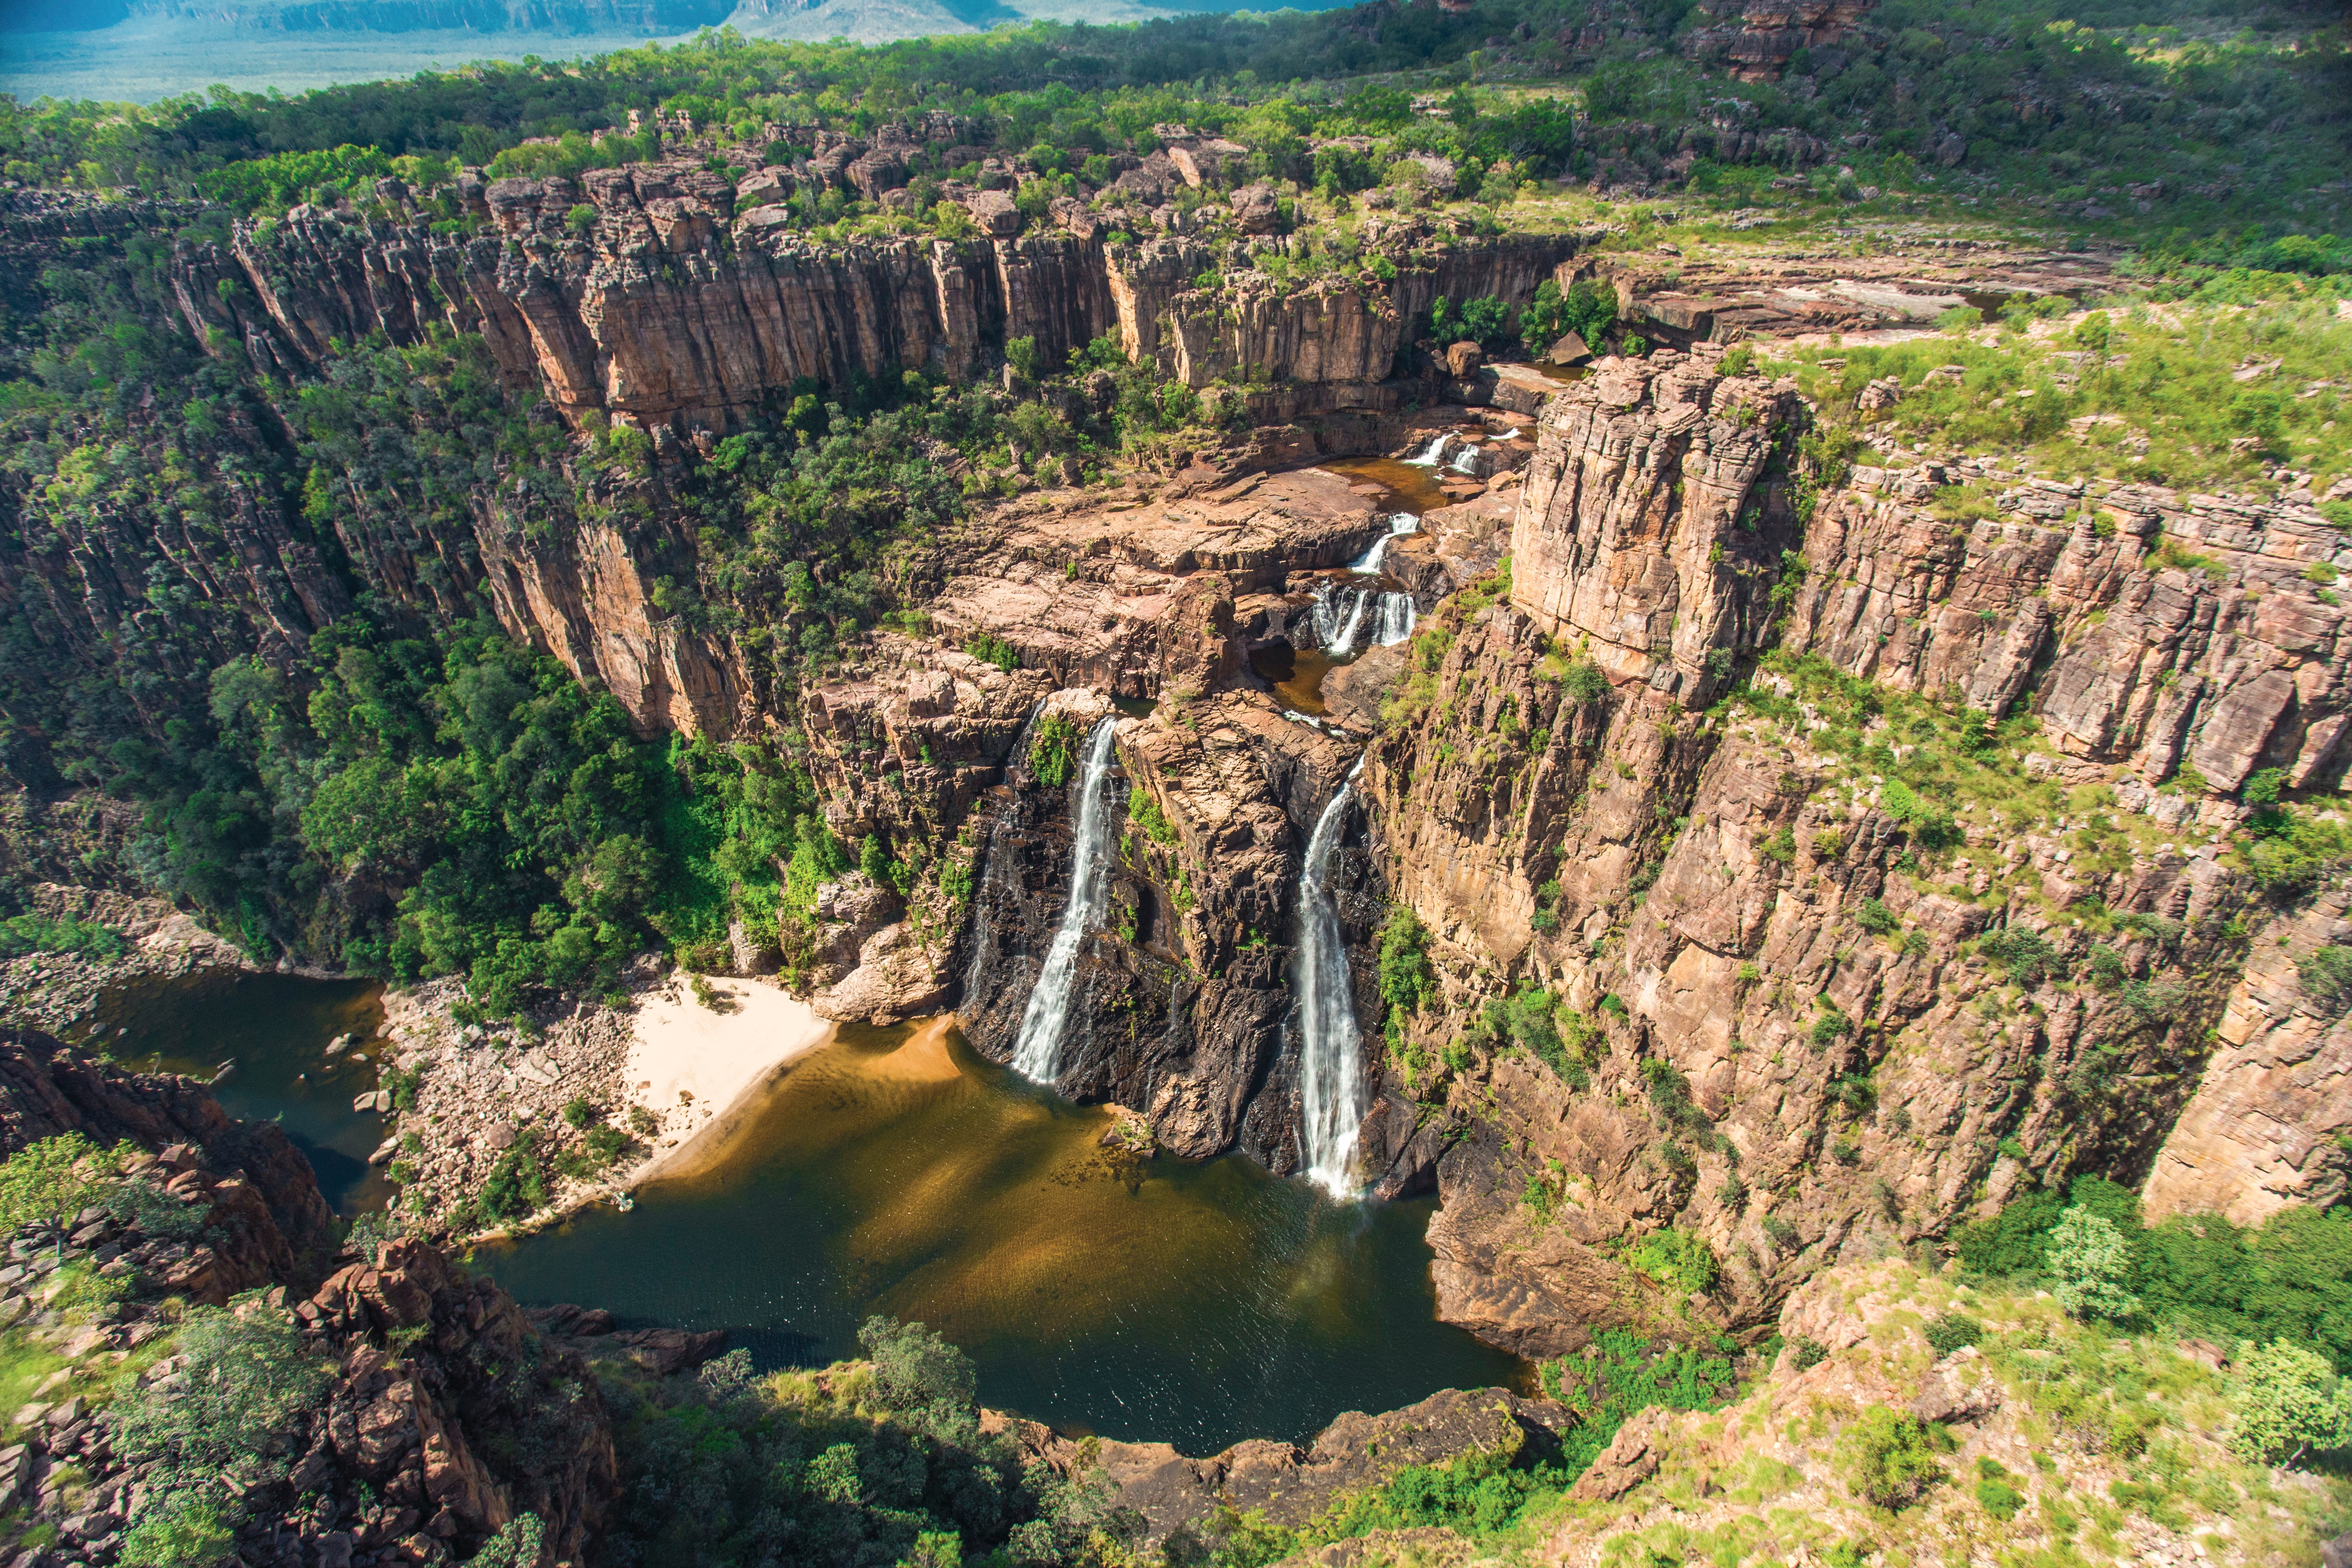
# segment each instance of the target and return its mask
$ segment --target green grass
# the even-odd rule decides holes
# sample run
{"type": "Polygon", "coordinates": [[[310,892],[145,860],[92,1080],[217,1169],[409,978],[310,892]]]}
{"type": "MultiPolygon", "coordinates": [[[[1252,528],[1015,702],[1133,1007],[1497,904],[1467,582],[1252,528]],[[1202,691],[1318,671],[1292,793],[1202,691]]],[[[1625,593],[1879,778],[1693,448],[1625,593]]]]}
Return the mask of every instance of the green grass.
{"type": "MultiPolygon", "coordinates": [[[[2238,273],[2204,284],[2190,299],[2168,303],[2127,295],[2070,328],[1949,333],[1893,344],[1810,349],[1778,359],[1832,420],[1855,419],[1854,400],[1869,382],[1894,374],[1910,390],[1892,412],[1864,426],[1878,444],[1925,442],[1933,452],[2022,457],[2041,471],[2191,488],[2223,485],[2274,490],[2266,473],[2280,467],[2315,474],[2314,491],[2352,470],[2352,391],[2343,369],[2352,359],[2352,320],[2337,315],[2345,280],[2238,273]],[[1922,379],[1941,365],[1963,366],[1961,379],[1922,379]]],[[[1988,488],[1977,484],[1939,491],[1931,506],[1953,521],[1996,515],[1988,488]]],[[[2185,553],[2168,563],[2195,568],[2207,563],[2185,553]]]]}

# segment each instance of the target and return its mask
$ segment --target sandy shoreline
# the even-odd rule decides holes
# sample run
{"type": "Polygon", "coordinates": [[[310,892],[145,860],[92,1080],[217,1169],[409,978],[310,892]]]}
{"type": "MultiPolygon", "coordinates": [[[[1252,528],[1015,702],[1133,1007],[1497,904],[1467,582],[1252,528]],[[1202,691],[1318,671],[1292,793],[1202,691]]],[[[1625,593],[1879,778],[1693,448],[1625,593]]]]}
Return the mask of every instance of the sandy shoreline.
{"type": "Polygon", "coordinates": [[[630,1187],[696,1166],[707,1148],[722,1140],[740,1111],[780,1071],[833,1039],[835,1026],[816,1015],[808,1003],[763,980],[713,977],[707,982],[710,993],[726,1004],[723,1012],[702,1005],[687,984],[645,994],[638,1000],[622,1076],[627,1098],[662,1119],[665,1131],[654,1153],[614,1185],[630,1187]]]}

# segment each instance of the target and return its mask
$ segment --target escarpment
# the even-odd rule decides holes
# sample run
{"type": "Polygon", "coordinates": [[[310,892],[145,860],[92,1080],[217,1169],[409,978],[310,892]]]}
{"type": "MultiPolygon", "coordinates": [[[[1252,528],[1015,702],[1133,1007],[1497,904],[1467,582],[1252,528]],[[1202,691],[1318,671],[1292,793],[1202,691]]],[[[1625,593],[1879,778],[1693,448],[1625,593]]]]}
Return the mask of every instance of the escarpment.
{"type": "Polygon", "coordinates": [[[2069,1170],[2147,1181],[2150,1204],[2259,1215],[2342,1182],[2325,1131],[2352,1110],[2335,1060],[2334,1007],[2299,1000],[2291,956],[2328,941],[2338,918],[2326,903],[2237,979],[2263,912],[2209,840],[2246,809],[2220,796],[2259,767],[2302,778],[2334,776],[2342,613],[2315,586],[2335,539],[2287,512],[2125,487],[2015,486],[1992,521],[1938,519],[1927,474],[1864,468],[1798,518],[1794,399],[1710,374],[1706,355],[1623,374],[1608,365],[1551,405],[1517,519],[1509,575],[1449,605],[1389,700],[1403,706],[1366,770],[1390,891],[1426,927],[1436,991],[1391,1026],[1380,1117],[1428,1141],[1444,1205],[1432,1229],[1443,1313],[1527,1354],[1559,1354],[1603,1321],[1643,1321],[1664,1264],[1625,1268],[1622,1240],[1673,1230],[1703,1238],[1722,1274],[1690,1309],[1756,1323],[1826,1258],[1874,1235],[1895,1246],[1932,1237],[2069,1170]],[[1873,733],[1887,763],[1920,745],[1982,757],[1990,793],[1927,802],[1869,771],[1873,733]],[[1759,648],[1778,647],[1744,691],[1713,700],[1759,648]],[[2204,551],[2187,570],[2151,548],[2159,532],[2204,551]],[[2019,712],[2033,726],[1994,743],[1990,724],[2019,712]]]}
{"type": "Polygon", "coordinates": [[[1576,247],[1573,236],[1443,234],[1412,218],[1368,225],[1366,249],[1394,258],[1385,278],[1369,269],[1289,289],[1255,274],[1203,287],[1225,260],[1223,247],[1178,234],[1133,241],[1083,216],[1035,228],[1008,205],[1003,237],[958,240],[899,235],[824,245],[792,229],[756,175],[739,184],[685,161],[641,163],[564,178],[472,181],[460,188],[479,231],[445,234],[420,221],[358,220],[303,205],[264,230],[241,226],[228,243],[184,243],[173,262],[173,299],[199,340],[234,342],[257,363],[287,374],[317,368],[334,345],[378,333],[399,344],[437,329],[482,334],[509,385],[539,384],[568,417],[593,408],[648,429],[658,442],[706,443],[736,428],[763,404],[808,382],[833,387],[910,369],[967,380],[1015,339],[1030,340],[1047,365],[1104,335],[1192,389],[1226,377],[1330,389],[1320,407],[1378,405],[1412,324],[1437,298],[1526,300],[1576,247]]]}

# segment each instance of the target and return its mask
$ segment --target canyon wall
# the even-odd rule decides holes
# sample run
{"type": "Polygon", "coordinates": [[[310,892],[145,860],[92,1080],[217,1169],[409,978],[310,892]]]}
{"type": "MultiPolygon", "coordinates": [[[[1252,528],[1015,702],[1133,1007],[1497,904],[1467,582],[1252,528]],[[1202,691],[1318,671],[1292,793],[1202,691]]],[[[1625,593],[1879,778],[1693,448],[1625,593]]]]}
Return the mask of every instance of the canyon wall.
{"type": "Polygon", "coordinates": [[[1995,521],[1937,517],[1930,474],[1861,469],[1798,527],[1784,457],[1802,416],[1791,400],[1714,375],[1706,344],[1697,356],[1602,367],[1548,408],[1515,528],[1508,601],[1454,609],[1430,707],[1376,742],[1365,776],[1387,882],[1430,929],[1444,999],[1408,1022],[1385,1103],[1459,1130],[1435,1169],[1444,1205],[1433,1227],[1443,1311],[1503,1344],[1553,1354],[1643,1309],[1614,1242],[1670,1226],[1704,1237],[1724,1271],[1704,1310],[1757,1322],[1824,1259],[1873,1235],[1906,1246],[2077,1170],[2147,1181],[2151,1214],[2219,1208],[2245,1219],[2341,1190],[2343,1158],[2327,1131],[2352,1120],[2334,1008],[2301,994],[2291,960],[2340,931],[2340,897],[2296,921],[2288,948],[2262,932],[2268,908],[2209,841],[2246,809],[2221,796],[2260,766],[2332,784],[2344,660],[2338,611],[2305,572],[2336,560],[2337,536],[2274,510],[2125,487],[2013,486],[1995,521]],[[1914,837],[1875,784],[1807,740],[1823,723],[1801,699],[1794,726],[1739,703],[1698,711],[1777,630],[1780,647],[1886,687],[2039,721],[2025,777],[2102,788],[2132,827],[2086,852],[2080,805],[2038,825],[1960,815],[1955,868],[1930,879],[1910,864],[1914,837]],[[1545,985],[1591,1029],[1567,1078],[1505,1040],[1448,1061],[1445,1047],[1480,1030],[1476,1008],[1514,982],[1545,985]],[[2000,928],[2038,931],[2054,961],[2024,980],[1976,955],[1971,939],[2000,928]],[[1570,697],[1565,662],[1581,649],[1614,679],[1606,695],[1570,697]],[[2187,763],[2213,792],[2157,788],[2187,763]],[[2068,985],[2104,947],[2110,980],[2068,985]]]}
{"type": "Polygon", "coordinates": [[[200,340],[222,333],[260,365],[285,374],[317,367],[338,341],[413,342],[434,326],[484,335],[511,385],[537,384],[567,417],[594,407],[671,440],[706,445],[805,382],[834,387],[911,368],[961,380],[988,370],[1011,340],[1030,337],[1051,365],[1105,333],[1188,387],[1222,380],[1335,386],[1360,396],[1387,377],[1434,300],[1494,296],[1522,304],[1578,244],[1574,236],[1454,234],[1422,219],[1366,224],[1365,254],[1394,260],[1392,282],[1366,268],[1291,288],[1258,273],[1218,274],[1232,262],[1225,247],[1179,236],[1117,239],[1088,215],[1034,228],[1008,207],[1006,235],[957,241],[899,234],[824,244],[785,225],[783,207],[760,205],[736,216],[737,185],[688,163],[650,163],[559,178],[460,182],[478,227],[357,216],[299,205],[280,223],[238,226],[227,244],[183,242],[171,265],[176,306],[200,340]]]}

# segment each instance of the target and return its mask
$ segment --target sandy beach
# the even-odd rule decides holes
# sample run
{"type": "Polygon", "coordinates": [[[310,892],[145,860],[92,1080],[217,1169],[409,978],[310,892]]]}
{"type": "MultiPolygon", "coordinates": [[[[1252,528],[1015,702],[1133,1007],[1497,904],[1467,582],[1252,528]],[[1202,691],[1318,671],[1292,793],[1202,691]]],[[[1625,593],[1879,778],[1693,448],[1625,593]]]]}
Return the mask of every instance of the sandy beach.
{"type": "Polygon", "coordinates": [[[662,1118],[663,1132],[652,1156],[628,1175],[628,1185],[693,1165],[701,1149],[719,1140],[737,1111],[782,1069],[832,1039],[835,1026],[779,986],[759,979],[713,977],[707,982],[710,992],[727,1004],[723,1012],[702,1005],[687,983],[645,994],[638,1001],[622,1077],[627,1097],[662,1118]]]}

